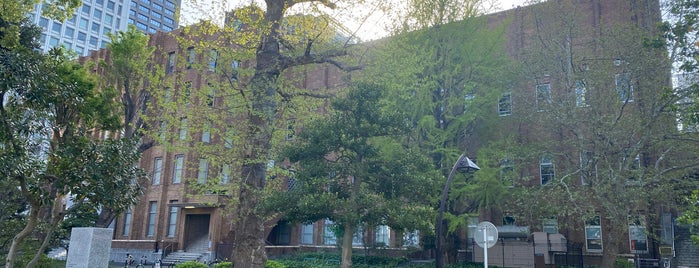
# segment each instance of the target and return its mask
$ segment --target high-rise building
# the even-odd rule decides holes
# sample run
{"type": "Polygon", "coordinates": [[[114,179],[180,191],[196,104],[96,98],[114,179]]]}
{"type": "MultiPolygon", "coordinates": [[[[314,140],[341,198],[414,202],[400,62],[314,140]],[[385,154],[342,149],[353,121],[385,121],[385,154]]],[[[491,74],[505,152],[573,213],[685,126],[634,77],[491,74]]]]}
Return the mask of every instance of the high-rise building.
{"type": "Polygon", "coordinates": [[[146,33],[151,34],[158,31],[169,32],[176,28],[178,24],[177,14],[182,0],[131,0],[130,5],[128,23],[136,26],[140,30],[146,33]]]}
{"type": "Polygon", "coordinates": [[[40,40],[41,49],[46,52],[55,47],[61,46],[73,50],[80,56],[87,56],[91,51],[106,47],[110,40],[106,33],[112,32],[123,31],[127,29],[128,24],[133,24],[138,29],[148,34],[154,33],[158,31],[168,32],[176,28],[178,24],[177,15],[181,0],[84,0],[82,6],[77,9],[72,17],[64,22],[55,20],[42,16],[43,4],[38,4],[30,15],[31,20],[43,28],[40,40]]]}
{"type": "Polygon", "coordinates": [[[118,0],[84,0],[82,6],[77,9],[72,17],[64,22],[62,22],[42,16],[43,5],[39,3],[29,17],[37,24],[43,28],[40,40],[41,49],[45,52],[55,47],[62,46],[66,48],[71,49],[81,56],[86,56],[91,51],[106,47],[106,45],[110,40],[106,33],[121,31],[127,29],[128,7],[130,1],[118,0]]]}

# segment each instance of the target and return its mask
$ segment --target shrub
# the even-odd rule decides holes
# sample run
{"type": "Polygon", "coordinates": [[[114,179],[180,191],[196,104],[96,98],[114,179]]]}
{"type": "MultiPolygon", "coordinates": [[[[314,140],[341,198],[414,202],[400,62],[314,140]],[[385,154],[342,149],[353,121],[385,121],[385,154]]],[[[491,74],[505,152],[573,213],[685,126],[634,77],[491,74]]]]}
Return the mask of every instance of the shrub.
{"type": "Polygon", "coordinates": [[[205,264],[194,261],[190,261],[182,263],[176,265],[175,268],[207,268],[209,267],[205,264]]]}
{"type": "Polygon", "coordinates": [[[213,268],[230,268],[232,267],[232,263],[230,262],[222,262],[214,264],[213,268]]]}
{"type": "Polygon", "coordinates": [[[272,260],[268,260],[265,265],[265,268],[286,268],[286,266],[280,262],[272,260]]]}

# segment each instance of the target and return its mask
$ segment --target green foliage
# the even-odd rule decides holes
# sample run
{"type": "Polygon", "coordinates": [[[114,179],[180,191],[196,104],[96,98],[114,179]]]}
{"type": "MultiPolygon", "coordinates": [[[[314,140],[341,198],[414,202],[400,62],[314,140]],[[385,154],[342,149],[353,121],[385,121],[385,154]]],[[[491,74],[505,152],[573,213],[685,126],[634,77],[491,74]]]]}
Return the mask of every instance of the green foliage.
{"type": "Polygon", "coordinates": [[[692,233],[691,237],[695,244],[699,244],[699,231],[696,230],[699,229],[699,190],[693,190],[691,195],[688,197],[686,201],[688,205],[687,210],[678,219],[679,223],[691,225],[690,226],[692,233]]]}
{"type": "Polygon", "coordinates": [[[627,259],[621,258],[617,258],[614,264],[614,268],[632,268],[636,267],[635,264],[627,259]]]}
{"type": "Polygon", "coordinates": [[[213,265],[213,268],[231,268],[233,264],[231,263],[233,262],[219,262],[221,263],[217,263],[213,265]]]}
{"type": "Polygon", "coordinates": [[[283,263],[273,260],[268,260],[265,265],[265,268],[287,268],[283,263]]]}
{"type": "Polygon", "coordinates": [[[186,262],[180,263],[176,265],[175,264],[175,268],[208,268],[208,265],[195,261],[190,261],[186,262]]]}

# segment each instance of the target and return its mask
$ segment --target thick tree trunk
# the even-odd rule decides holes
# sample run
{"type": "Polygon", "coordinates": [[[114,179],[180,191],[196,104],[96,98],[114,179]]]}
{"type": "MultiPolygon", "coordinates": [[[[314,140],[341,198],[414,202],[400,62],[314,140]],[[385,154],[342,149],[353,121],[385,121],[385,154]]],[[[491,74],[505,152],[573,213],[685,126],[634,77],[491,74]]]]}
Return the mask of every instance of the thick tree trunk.
{"type": "Polygon", "coordinates": [[[233,257],[235,267],[264,267],[267,259],[265,248],[265,239],[264,218],[255,212],[255,208],[259,202],[260,192],[248,185],[243,185],[240,194],[238,210],[238,220],[236,227],[235,239],[236,243],[234,248],[233,257]]]}
{"type": "Polygon", "coordinates": [[[98,216],[98,218],[96,222],[96,227],[103,228],[108,228],[111,223],[115,219],[116,215],[111,208],[106,208],[105,206],[100,212],[98,216]]]}
{"type": "Polygon", "coordinates": [[[354,224],[346,224],[344,227],[344,232],[343,236],[342,245],[341,268],[352,268],[352,245],[354,229],[354,224]]]}

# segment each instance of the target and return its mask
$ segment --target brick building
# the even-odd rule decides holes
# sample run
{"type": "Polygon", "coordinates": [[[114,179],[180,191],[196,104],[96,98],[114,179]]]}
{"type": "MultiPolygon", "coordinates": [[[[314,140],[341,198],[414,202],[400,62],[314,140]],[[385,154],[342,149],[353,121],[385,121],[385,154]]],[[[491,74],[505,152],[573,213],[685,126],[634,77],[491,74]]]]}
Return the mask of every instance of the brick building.
{"type": "MultiPolygon", "coordinates": [[[[498,131],[517,135],[521,143],[542,144],[549,140],[551,145],[544,150],[552,153],[514,159],[518,168],[511,187],[545,187],[561,177],[559,172],[580,166],[573,188],[593,184],[598,173],[584,164],[594,152],[585,147],[566,144],[575,131],[558,129],[551,134],[542,122],[564,104],[582,111],[572,121],[615,112],[612,108],[620,103],[634,108],[625,113],[635,113],[654,96],[651,87],[669,85],[669,66],[635,57],[631,46],[611,46],[612,29],[653,33],[660,18],[659,1],[560,0],[548,2],[487,15],[490,25],[508,24],[505,35],[507,55],[517,62],[530,63],[539,58],[543,64],[525,66],[510,90],[493,102],[493,112],[499,115],[498,131]],[[594,82],[590,77],[607,77],[594,82]],[[558,47],[547,51],[547,45],[558,47]]],[[[186,150],[177,150],[178,146],[199,146],[203,143],[215,145],[223,152],[228,148],[225,131],[187,133],[187,127],[202,123],[195,119],[185,117],[180,127],[169,126],[168,146],[158,144],[145,152],[139,165],[154,177],[139,204],[116,220],[113,247],[113,259],[118,260],[127,252],[158,258],[180,251],[192,253],[194,258],[210,259],[228,257],[233,245],[226,191],[203,193],[194,192],[197,183],[218,180],[223,184],[229,183],[235,167],[202,158],[186,150]]],[[[484,220],[493,221],[501,231],[501,240],[493,251],[502,253],[490,255],[490,264],[517,267],[531,267],[540,263],[561,263],[564,257],[567,265],[598,264],[603,252],[604,215],[595,215],[590,219],[572,218],[520,219],[518,211],[502,209],[482,211],[474,223],[484,220]]],[[[174,96],[207,90],[212,84],[212,74],[224,74],[243,84],[245,80],[242,71],[239,78],[237,68],[244,69],[246,63],[223,56],[223,52],[188,44],[186,30],[179,29],[169,33],[157,33],[151,36],[151,45],[157,46],[155,65],[161,65],[171,83],[174,96]],[[208,73],[190,66],[198,64],[209,69],[208,73]]],[[[672,248],[674,207],[651,204],[641,212],[648,218],[628,228],[620,245],[620,253],[629,258],[658,259],[662,257],[661,247],[672,248]]],[[[293,225],[275,218],[269,222],[267,242],[270,254],[335,247],[335,237],[329,231],[330,221],[306,225],[293,225]]],[[[349,76],[331,65],[296,70],[286,75],[294,86],[311,90],[342,88],[349,76]]],[[[382,243],[399,254],[402,246],[420,246],[418,233],[398,236],[386,226],[357,233],[355,246],[361,246],[363,242],[382,243]]],[[[644,151],[624,156],[628,163],[646,165],[658,160],[657,151],[644,151]]],[[[228,103],[223,96],[191,93],[196,102],[206,96],[211,98],[208,104],[213,108],[223,108],[228,103]]],[[[480,261],[482,251],[470,243],[462,248],[462,258],[480,261]]],[[[663,118],[651,126],[655,128],[675,129],[674,118],[663,118]]],[[[466,141],[467,148],[478,148],[485,145],[486,136],[466,141]]],[[[591,129],[581,125],[580,135],[588,135],[591,129]]],[[[106,57],[105,51],[99,51],[92,58],[106,57]]],[[[293,180],[281,182],[280,187],[289,187],[293,180]]],[[[293,130],[293,120],[286,126],[293,130]]],[[[661,53],[651,57],[664,58],[661,53]]]]}

